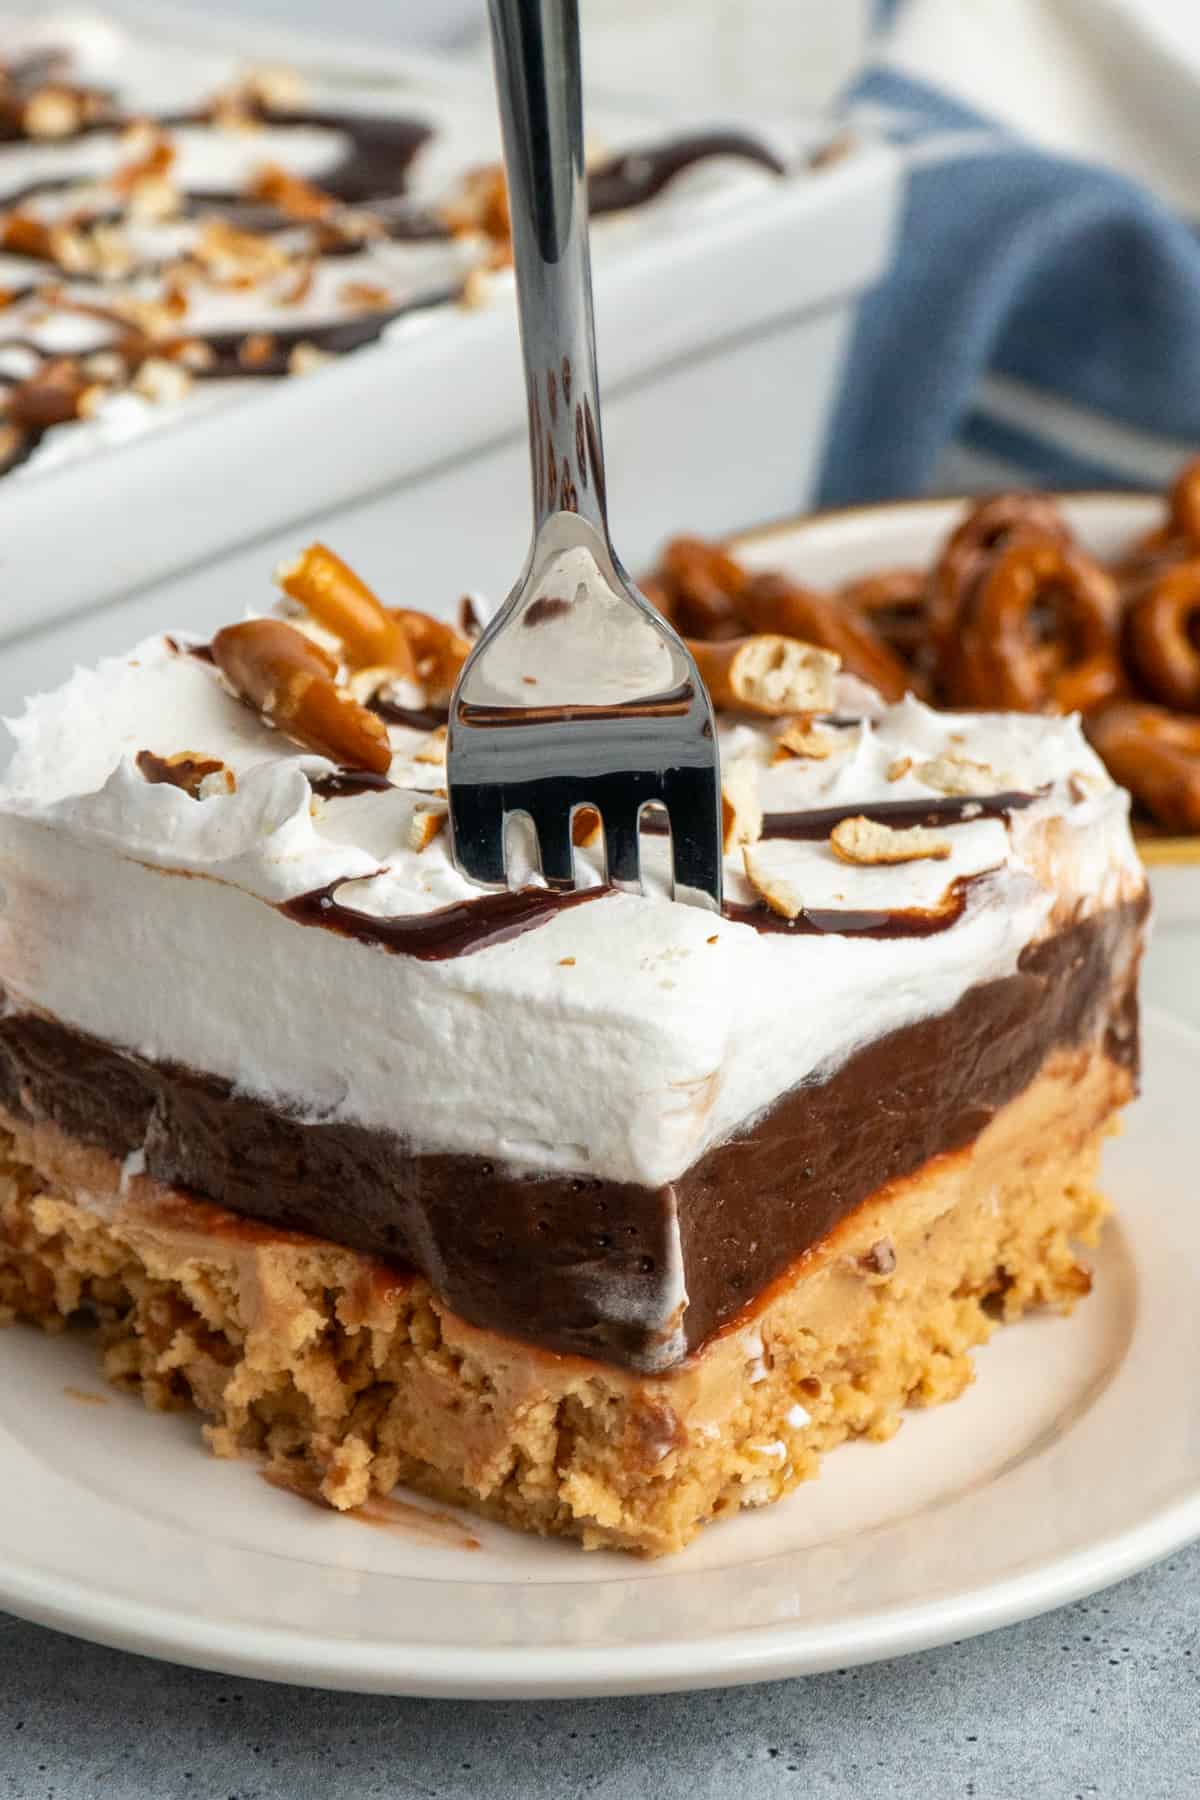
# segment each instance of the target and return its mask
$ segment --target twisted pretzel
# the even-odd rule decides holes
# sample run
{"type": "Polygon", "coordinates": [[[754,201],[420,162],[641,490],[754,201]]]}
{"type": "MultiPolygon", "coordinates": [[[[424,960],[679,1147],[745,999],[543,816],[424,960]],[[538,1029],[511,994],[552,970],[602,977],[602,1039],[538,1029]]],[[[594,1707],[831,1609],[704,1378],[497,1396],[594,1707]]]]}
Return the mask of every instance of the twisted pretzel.
{"type": "Polygon", "coordinates": [[[1198,548],[1187,539],[1173,534],[1167,525],[1152,529],[1136,542],[1113,566],[1113,573],[1122,594],[1128,604],[1136,600],[1165,572],[1196,555],[1198,548]]]}
{"type": "Polygon", "coordinates": [[[1168,491],[1166,521],[1143,535],[1115,566],[1115,573],[1122,589],[1130,599],[1136,599],[1165,571],[1200,554],[1200,458],[1195,458],[1180,470],[1168,491]]]}
{"type": "Polygon", "coordinates": [[[1200,458],[1193,458],[1179,471],[1168,492],[1169,528],[1175,536],[1182,536],[1200,548],[1200,458]]]}
{"type": "Polygon", "coordinates": [[[840,588],[838,597],[844,605],[867,615],[876,631],[900,655],[907,658],[917,655],[925,642],[925,618],[930,580],[925,570],[909,568],[893,568],[856,579],[840,588]]]}
{"type": "Polygon", "coordinates": [[[927,620],[929,585],[928,572],[919,569],[893,568],[855,580],[841,588],[838,597],[844,606],[864,616],[885,644],[904,664],[908,672],[910,686],[924,699],[929,695],[933,663],[929,645],[927,620]]]}
{"type": "Polygon", "coordinates": [[[738,602],[741,615],[750,631],[799,639],[837,653],[845,671],[873,685],[889,701],[899,700],[911,684],[902,660],[889,648],[867,618],[836,601],[776,573],[765,573],[750,577],[738,602]]]}
{"type": "Polygon", "coordinates": [[[1123,685],[1118,650],[1119,597],[1114,579],[1092,559],[1056,540],[1018,538],[1001,551],[980,575],[964,607],[960,633],[960,654],[953,660],[954,704],[1016,710],[1087,710],[1116,695],[1123,685]],[[1044,637],[1039,629],[1041,609],[1050,609],[1052,628],[1044,637]]]}
{"type": "Polygon", "coordinates": [[[1102,707],[1085,720],[1086,733],[1112,775],[1159,824],[1169,830],[1187,833],[1200,832],[1200,718],[1183,716],[1154,705],[1125,701],[1102,707]]]}
{"type": "Polygon", "coordinates": [[[1192,558],[1160,572],[1131,603],[1126,620],[1126,643],[1136,672],[1154,699],[1186,712],[1200,712],[1200,558],[1192,558]]]}
{"type": "Polygon", "coordinates": [[[747,573],[723,547],[694,537],[678,537],[667,544],[660,567],[650,583],[668,598],[664,610],[684,636],[707,639],[739,636],[742,631],[737,602],[748,580],[747,573]]]}
{"type": "Polygon", "coordinates": [[[1010,492],[996,495],[976,505],[949,537],[930,576],[927,614],[931,640],[939,656],[944,656],[953,641],[966,593],[980,574],[984,561],[1016,538],[1034,535],[1064,545],[1071,535],[1053,497],[1027,492],[1010,492]]]}

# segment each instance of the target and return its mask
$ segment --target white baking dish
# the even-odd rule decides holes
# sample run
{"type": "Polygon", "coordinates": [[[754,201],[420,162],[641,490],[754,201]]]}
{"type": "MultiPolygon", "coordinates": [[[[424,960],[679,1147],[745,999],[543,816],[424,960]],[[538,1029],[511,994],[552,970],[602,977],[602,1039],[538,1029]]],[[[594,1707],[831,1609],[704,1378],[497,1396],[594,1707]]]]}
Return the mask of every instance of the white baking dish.
{"type": "MultiPolygon", "coordinates": [[[[503,278],[481,309],[442,308],[383,341],[298,380],[273,382],[89,457],[0,480],[0,640],[117,597],[220,552],[365,495],[384,495],[401,575],[411,592],[429,593],[449,566],[493,589],[517,567],[525,539],[524,406],[512,292],[503,278]]],[[[864,143],[827,168],[743,191],[738,198],[618,217],[597,232],[596,291],[614,523],[625,556],[637,561],[676,523],[690,518],[715,531],[805,504],[810,494],[856,301],[886,265],[898,201],[898,169],[888,149],[864,143]]],[[[491,108],[487,91],[474,73],[381,51],[370,57],[375,105],[407,92],[451,96],[455,105],[491,108]]],[[[289,59],[361,94],[361,62],[289,35],[289,59]]],[[[591,127],[608,144],[643,142],[678,123],[596,112],[591,127]]],[[[207,42],[227,54],[261,57],[264,36],[221,27],[207,42]]]]}

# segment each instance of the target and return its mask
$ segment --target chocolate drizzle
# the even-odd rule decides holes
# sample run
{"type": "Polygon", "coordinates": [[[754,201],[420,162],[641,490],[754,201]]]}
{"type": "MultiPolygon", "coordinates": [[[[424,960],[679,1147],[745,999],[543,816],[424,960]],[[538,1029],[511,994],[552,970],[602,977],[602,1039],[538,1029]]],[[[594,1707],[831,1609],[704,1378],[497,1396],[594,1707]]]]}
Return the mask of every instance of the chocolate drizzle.
{"type": "MultiPolygon", "coordinates": [[[[417,153],[433,137],[433,126],[413,116],[384,115],[313,109],[277,110],[259,106],[247,108],[247,116],[276,132],[323,130],[344,138],[346,152],[317,178],[320,190],[342,204],[361,207],[374,200],[392,201],[404,192],[407,173],[417,153]]],[[[101,134],[115,134],[137,123],[168,132],[180,128],[217,129],[209,109],[130,116],[111,110],[82,124],[69,138],[74,142],[101,134]]],[[[92,180],[82,169],[27,183],[0,197],[0,211],[43,194],[52,194],[92,180]]],[[[190,215],[226,209],[242,198],[235,190],[192,188],[183,193],[184,208],[190,215]]],[[[282,221],[283,215],[272,208],[263,213],[282,221]]],[[[0,131],[0,139],[19,135],[0,131]]]]}
{"type": "Polygon", "coordinates": [[[971,885],[983,876],[959,877],[949,885],[946,902],[935,909],[858,910],[846,909],[803,909],[795,918],[788,918],[771,910],[764,901],[746,904],[726,902],[723,915],[733,922],[747,924],[759,932],[803,936],[843,935],[873,940],[924,937],[937,934],[952,927],[965,911],[971,885]]]}
{"type": "Polygon", "coordinates": [[[185,655],[208,666],[215,667],[215,658],[210,643],[183,644],[169,634],[165,636],[165,641],[169,649],[176,654],[185,655]]]}
{"type": "MultiPolygon", "coordinates": [[[[535,888],[485,894],[431,912],[377,917],[357,911],[333,898],[337,889],[348,884],[340,880],[280,904],[279,911],[296,923],[327,928],[358,941],[422,960],[446,960],[478,951],[544,925],[561,910],[614,893],[609,885],[564,892],[535,888]]],[[[891,910],[805,909],[793,920],[775,913],[764,903],[726,903],[722,914],[729,922],[749,925],[758,932],[803,936],[844,935],[876,940],[931,936],[951,928],[964,913],[972,885],[984,877],[970,875],[951,882],[944,905],[932,910],[902,909],[891,910]]],[[[386,777],[368,778],[352,772],[313,779],[313,792],[330,799],[391,786],[386,777]]]]}
{"type": "Polygon", "coordinates": [[[404,317],[453,302],[461,291],[461,283],[450,283],[421,291],[396,304],[349,318],[251,331],[242,330],[186,332],[158,347],[161,354],[173,355],[192,345],[203,345],[210,358],[192,371],[196,380],[280,378],[289,372],[292,352],[304,345],[329,356],[341,356],[378,340],[388,325],[404,317]]]}
{"type": "Polygon", "coordinates": [[[387,724],[427,731],[433,731],[448,723],[449,707],[410,708],[402,706],[376,694],[364,702],[367,708],[387,724]]]}
{"type": "Polygon", "coordinates": [[[526,933],[558,913],[612,892],[605,886],[562,893],[536,888],[489,893],[425,913],[378,918],[349,908],[334,897],[337,890],[348,884],[340,880],[279,905],[278,911],[298,924],[322,927],[359,942],[425,961],[445,960],[470,954],[526,933]]]}
{"type": "MultiPolygon", "coordinates": [[[[362,941],[424,960],[442,960],[476,951],[545,924],[558,910],[614,892],[606,886],[563,893],[537,889],[482,895],[430,913],[375,918],[339,903],[332,897],[342,881],[282,904],[280,910],[298,923],[325,927],[362,941]]],[[[774,912],[764,901],[725,903],[723,917],[763,933],[797,937],[840,935],[876,940],[928,937],[950,929],[962,917],[974,887],[989,877],[989,873],[959,877],[949,885],[943,904],[931,909],[804,909],[793,919],[774,912]]],[[[1006,817],[1032,803],[1038,795],[1013,791],[978,797],[870,803],[792,813],[766,814],[763,836],[820,842],[841,820],[860,816],[896,826],[931,826],[1006,817]]],[[[363,776],[350,770],[312,779],[313,792],[329,799],[392,786],[386,776],[363,776]]],[[[662,833],[666,828],[662,820],[647,818],[642,828],[662,833]]]]}
{"type": "MultiPolygon", "coordinates": [[[[351,113],[338,110],[305,109],[281,111],[261,107],[255,110],[261,122],[272,130],[325,130],[345,138],[348,151],[333,167],[316,178],[320,190],[346,205],[363,206],[378,198],[395,196],[404,189],[407,173],[417,153],[433,137],[433,127],[417,117],[351,113]]],[[[220,190],[195,192],[192,197],[217,209],[231,196],[220,190]]],[[[204,113],[178,116],[167,123],[201,125],[209,123],[204,113]]]]}
{"type": "Polygon", "coordinates": [[[732,158],[753,163],[780,177],[787,172],[784,163],[763,141],[743,132],[710,130],[680,135],[665,142],[619,154],[592,168],[588,178],[589,212],[595,217],[649,203],[678,175],[697,163],[719,157],[732,158]]]}
{"type": "Polygon", "coordinates": [[[898,829],[978,822],[981,818],[1007,820],[1013,812],[1026,808],[1041,796],[1035,793],[1008,791],[991,795],[894,801],[862,802],[848,805],[791,812],[766,813],[763,823],[763,837],[817,842],[827,838],[835,827],[847,819],[859,817],[898,829]]]}
{"type": "Polygon", "coordinates": [[[319,798],[330,800],[352,797],[366,793],[392,790],[396,787],[387,774],[348,768],[339,768],[336,772],[319,776],[309,776],[311,792],[319,798]]]}

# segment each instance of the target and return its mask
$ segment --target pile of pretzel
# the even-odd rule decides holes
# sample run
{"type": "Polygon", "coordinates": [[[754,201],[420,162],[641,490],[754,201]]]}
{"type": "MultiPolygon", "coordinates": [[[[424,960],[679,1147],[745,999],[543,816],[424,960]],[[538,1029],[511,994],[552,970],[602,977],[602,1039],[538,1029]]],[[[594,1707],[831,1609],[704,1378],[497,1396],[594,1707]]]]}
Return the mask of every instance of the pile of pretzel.
{"type": "Polygon", "coordinates": [[[750,634],[776,633],[836,651],[844,670],[867,681],[892,701],[909,689],[937,706],[1081,713],[1088,736],[1116,779],[1130,790],[1143,816],[1171,832],[1200,832],[1200,463],[1199,458],[1184,468],[1168,493],[1166,520],[1115,563],[1101,563],[1078,543],[1052,495],[1007,492],[979,502],[953,532],[929,569],[893,568],[854,581],[834,593],[820,592],[776,572],[749,572],[723,547],[691,538],[674,539],[642,589],[689,640],[726,643],[750,634]]]}

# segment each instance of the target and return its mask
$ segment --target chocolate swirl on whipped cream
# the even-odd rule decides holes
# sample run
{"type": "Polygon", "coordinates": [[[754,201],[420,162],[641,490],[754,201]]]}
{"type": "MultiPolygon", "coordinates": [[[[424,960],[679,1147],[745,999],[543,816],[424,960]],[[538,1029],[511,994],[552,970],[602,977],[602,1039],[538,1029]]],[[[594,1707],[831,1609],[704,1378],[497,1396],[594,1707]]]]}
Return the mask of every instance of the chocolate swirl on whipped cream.
{"type": "Polygon", "coordinates": [[[611,893],[611,888],[600,887],[565,893],[536,888],[489,893],[422,914],[377,917],[353,910],[335,899],[335,892],[346,884],[341,880],[279,905],[280,913],[299,924],[320,926],[360,942],[427,961],[444,960],[478,951],[536,928],[560,912],[611,893]]]}
{"type": "MultiPolygon", "coordinates": [[[[360,912],[334,899],[335,892],[348,884],[338,881],[279,905],[281,914],[299,924],[322,927],[369,945],[423,960],[442,960],[470,954],[548,923],[557,914],[585,902],[613,895],[617,890],[607,885],[565,892],[531,888],[487,894],[424,913],[376,916],[360,912]]],[[[936,909],[804,909],[795,919],[777,915],[763,902],[725,904],[722,915],[728,922],[747,925],[759,932],[794,936],[845,935],[874,940],[933,936],[949,929],[963,916],[973,886],[984,876],[961,877],[950,884],[946,903],[936,909]]],[[[333,799],[358,790],[351,786],[339,792],[324,790],[333,799]]]]}
{"type": "Polygon", "coordinates": [[[949,797],[896,801],[877,801],[764,815],[762,837],[819,842],[846,820],[859,817],[897,829],[916,827],[932,828],[958,823],[972,823],[984,819],[1007,820],[1013,812],[1025,809],[1040,797],[1033,792],[1003,791],[993,795],[949,797]]]}
{"type": "Polygon", "coordinates": [[[346,767],[326,775],[309,777],[310,788],[314,796],[328,800],[347,798],[370,792],[391,791],[395,785],[388,774],[365,770],[353,769],[346,767]]]}
{"type": "Polygon", "coordinates": [[[446,724],[449,718],[449,706],[415,707],[406,707],[388,698],[383,693],[376,693],[368,698],[364,703],[369,711],[373,712],[387,724],[430,732],[446,724]]]}
{"type": "MultiPolygon", "coordinates": [[[[396,953],[434,961],[469,954],[547,923],[559,910],[618,891],[608,885],[562,893],[536,888],[480,896],[422,914],[377,917],[360,912],[334,899],[340,881],[285,902],[279,909],[294,922],[322,927],[396,953]]],[[[872,940],[928,937],[948,930],[964,915],[972,890],[988,877],[986,873],[958,878],[949,885],[944,903],[934,909],[805,908],[792,919],[773,912],[765,901],[725,902],[723,918],[763,933],[797,936],[845,935],[872,940]]],[[[947,825],[1008,818],[1040,797],[1034,793],[1006,791],[994,795],[877,802],[765,815],[762,837],[821,842],[843,820],[858,817],[895,827],[947,825]]],[[[390,778],[343,770],[311,779],[313,794],[329,800],[390,788],[390,778]]],[[[649,817],[642,828],[660,836],[667,829],[662,821],[649,817]]]]}
{"type": "Polygon", "coordinates": [[[804,908],[794,917],[786,917],[771,910],[764,901],[725,904],[724,916],[733,922],[747,924],[759,932],[801,936],[843,935],[872,940],[929,937],[949,929],[963,916],[972,886],[986,877],[981,875],[958,878],[949,885],[946,903],[933,910],[899,909],[804,908]]]}

